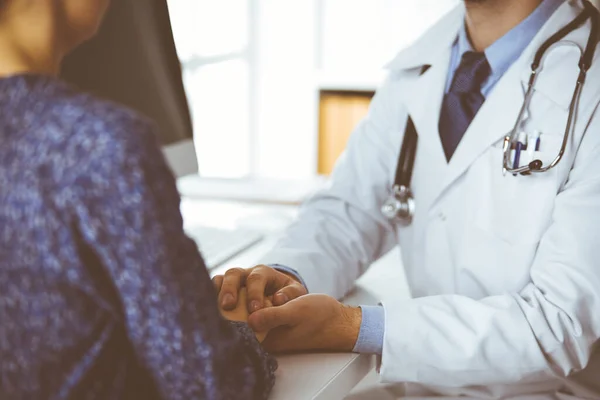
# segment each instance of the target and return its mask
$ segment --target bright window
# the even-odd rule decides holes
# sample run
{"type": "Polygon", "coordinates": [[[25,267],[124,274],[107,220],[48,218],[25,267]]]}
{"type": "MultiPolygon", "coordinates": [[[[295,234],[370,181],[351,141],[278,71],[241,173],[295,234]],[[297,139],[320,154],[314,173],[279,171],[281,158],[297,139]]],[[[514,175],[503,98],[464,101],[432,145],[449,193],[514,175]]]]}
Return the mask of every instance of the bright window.
{"type": "Polygon", "coordinates": [[[201,175],[209,177],[241,177],[250,174],[250,92],[250,66],[248,54],[249,32],[249,0],[169,0],[169,4],[175,40],[182,65],[184,82],[192,115],[197,156],[201,175]]]}

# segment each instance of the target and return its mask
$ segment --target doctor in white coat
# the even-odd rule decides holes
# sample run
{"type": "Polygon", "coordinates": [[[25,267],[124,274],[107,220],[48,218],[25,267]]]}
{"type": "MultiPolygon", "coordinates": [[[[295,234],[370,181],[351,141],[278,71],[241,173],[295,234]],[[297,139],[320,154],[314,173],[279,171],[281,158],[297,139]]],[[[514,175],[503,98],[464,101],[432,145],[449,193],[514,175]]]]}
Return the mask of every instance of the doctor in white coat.
{"type": "MultiPolygon", "coordinates": [[[[563,159],[553,170],[528,176],[502,174],[503,138],[512,130],[524,100],[532,60],[541,44],[583,12],[583,0],[465,0],[412,46],[399,54],[389,65],[389,76],[374,97],[367,117],[358,125],[332,175],[330,187],[309,201],[277,247],[255,268],[232,270],[214,280],[225,308],[236,304],[238,288],[245,284],[249,291],[250,324],[257,330],[271,330],[264,345],[273,350],[334,349],[381,354],[381,381],[404,384],[407,395],[467,395],[476,398],[520,398],[536,395],[540,398],[600,398],[600,315],[600,63],[599,50],[588,74],[563,159]],[[401,247],[404,267],[413,299],[388,299],[381,307],[344,307],[333,298],[342,298],[368,266],[396,245],[401,247]],[[391,194],[398,156],[409,115],[413,121],[419,138],[411,187],[417,208],[411,225],[387,220],[380,209],[391,194]],[[272,295],[275,308],[263,308],[265,295],[272,295]]],[[[577,65],[590,35],[590,20],[548,49],[521,131],[530,138],[541,137],[538,150],[521,152],[525,163],[537,158],[549,163],[559,151],[579,70],[577,65]]]]}

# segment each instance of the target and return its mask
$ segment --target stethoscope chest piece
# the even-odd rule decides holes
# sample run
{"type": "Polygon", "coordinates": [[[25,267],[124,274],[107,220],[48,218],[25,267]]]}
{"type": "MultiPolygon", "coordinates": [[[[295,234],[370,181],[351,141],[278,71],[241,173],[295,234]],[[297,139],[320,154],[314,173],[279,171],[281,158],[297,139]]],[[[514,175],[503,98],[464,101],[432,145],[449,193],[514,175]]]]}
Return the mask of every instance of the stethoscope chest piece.
{"type": "Polygon", "coordinates": [[[409,188],[405,186],[401,186],[395,185],[393,188],[393,194],[383,205],[381,211],[384,216],[389,219],[398,221],[404,225],[411,225],[415,210],[415,204],[413,196],[409,188]]]}

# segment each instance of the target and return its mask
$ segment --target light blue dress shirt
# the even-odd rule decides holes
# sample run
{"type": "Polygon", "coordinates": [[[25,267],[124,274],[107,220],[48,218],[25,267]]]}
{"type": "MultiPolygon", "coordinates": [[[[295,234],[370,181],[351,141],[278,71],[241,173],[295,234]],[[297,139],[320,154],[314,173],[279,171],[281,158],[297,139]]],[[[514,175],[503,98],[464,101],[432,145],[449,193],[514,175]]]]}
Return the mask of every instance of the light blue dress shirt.
{"type": "MultiPolygon", "coordinates": [[[[481,91],[484,97],[487,97],[495,85],[509,68],[520,56],[527,46],[552,15],[565,0],[544,0],[537,9],[517,26],[511,30],[495,42],[484,51],[486,57],[491,68],[491,74],[483,85],[481,91]]],[[[449,91],[455,71],[460,64],[462,57],[467,51],[474,51],[469,39],[464,23],[453,46],[446,88],[446,93],[449,91]]]]}
{"type": "MultiPolygon", "coordinates": [[[[550,17],[565,0],[544,0],[527,18],[487,48],[484,52],[491,68],[491,74],[482,87],[482,93],[486,98],[503,75],[519,57],[550,17]]],[[[385,314],[382,306],[361,306],[362,312],[362,321],[359,336],[353,352],[381,354],[383,349],[385,322],[385,314]]],[[[449,90],[455,72],[458,67],[465,52],[474,51],[467,34],[466,27],[464,23],[453,46],[446,87],[446,94],[449,90]]],[[[301,279],[296,271],[288,267],[277,265],[276,268],[296,276],[301,279]]]]}

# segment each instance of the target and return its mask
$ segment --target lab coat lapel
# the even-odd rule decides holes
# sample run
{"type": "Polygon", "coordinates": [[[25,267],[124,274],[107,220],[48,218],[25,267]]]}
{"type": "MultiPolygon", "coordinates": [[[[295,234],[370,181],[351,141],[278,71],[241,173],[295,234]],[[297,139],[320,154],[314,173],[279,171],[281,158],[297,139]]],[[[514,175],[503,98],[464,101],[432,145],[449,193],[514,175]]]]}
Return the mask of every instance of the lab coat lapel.
{"type": "Polygon", "coordinates": [[[447,169],[447,164],[439,136],[438,123],[447,75],[450,55],[450,47],[447,52],[441,55],[437,61],[423,74],[407,83],[403,95],[403,103],[414,123],[419,137],[418,146],[422,148],[420,154],[425,151],[431,171],[437,171],[438,175],[447,169]]]}
{"type": "Polygon", "coordinates": [[[423,67],[427,66],[426,71],[406,80],[402,87],[402,92],[398,93],[402,104],[413,121],[418,134],[418,154],[416,163],[413,190],[419,199],[419,209],[425,210],[442,182],[442,178],[447,168],[447,164],[439,136],[438,123],[442,100],[446,83],[452,45],[464,20],[464,5],[461,3],[441,20],[412,46],[400,53],[387,67],[393,71],[422,71],[423,67]],[[421,185],[417,178],[419,165],[423,160],[427,170],[432,173],[426,184],[421,185]]]}

